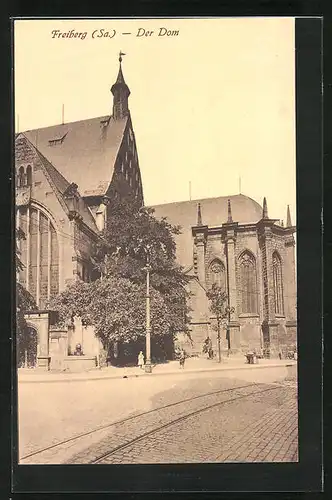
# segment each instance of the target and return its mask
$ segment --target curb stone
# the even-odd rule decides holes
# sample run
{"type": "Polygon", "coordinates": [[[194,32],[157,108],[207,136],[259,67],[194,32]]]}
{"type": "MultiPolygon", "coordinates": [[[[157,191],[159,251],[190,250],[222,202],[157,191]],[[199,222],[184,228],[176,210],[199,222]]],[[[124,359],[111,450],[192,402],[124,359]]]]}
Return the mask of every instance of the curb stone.
{"type": "Polygon", "coordinates": [[[90,375],[76,377],[71,374],[57,376],[57,378],[46,378],[50,376],[45,374],[45,377],[41,379],[33,379],[36,375],[31,376],[31,378],[24,378],[24,375],[18,376],[18,384],[35,383],[81,382],[118,379],[124,379],[144,377],[149,377],[177,375],[193,374],[220,372],[264,369],[277,368],[288,368],[293,366],[297,366],[297,362],[284,362],[286,363],[271,364],[263,365],[265,364],[249,365],[227,366],[223,366],[212,368],[187,369],[182,370],[178,369],[177,371],[174,370],[166,372],[138,373],[133,373],[114,375],[109,374],[92,376],[90,375]],[[70,378],[64,378],[69,375],[70,378]]]}

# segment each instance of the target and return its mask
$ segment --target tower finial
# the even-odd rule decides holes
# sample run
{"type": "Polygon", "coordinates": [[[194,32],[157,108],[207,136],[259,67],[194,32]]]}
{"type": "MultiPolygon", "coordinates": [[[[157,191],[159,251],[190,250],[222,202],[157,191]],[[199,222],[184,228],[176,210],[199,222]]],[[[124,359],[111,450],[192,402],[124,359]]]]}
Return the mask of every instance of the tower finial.
{"type": "Polygon", "coordinates": [[[227,222],[230,223],[232,223],[233,222],[231,208],[231,203],[229,198],[228,201],[228,218],[227,222]]]}
{"type": "Polygon", "coordinates": [[[264,197],[263,202],[263,211],[262,218],[264,219],[268,219],[269,217],[268,218],[268,213],[266,197],[264,197]]]}
{"type": "Polygon", "coordinates": [[[198,204],[197,221],[197,226],[201,226],[203,225],[202,222],[201,208],[201,204],[199,202],[198,204]]]}
{"type": "Polygon", "coordinates": [[[122,60],[122,56],[126,55],[121,51],[119,53],[119,61],[120,65],[116,81],[111,87],[111,91],[113,95],[113,117],[115,120],[120,119],[124,119],[129,114],[128,99],[130,91],[124,79],[122,71],[122,66],[121,64],[122,60]]]}
{"type": "Polygon", "coordinates": [[[290,208],[288,204],[287,207],[287,218],[286,225],[287,227],[291,227],[292,225],[290,212],[290,208]]]}

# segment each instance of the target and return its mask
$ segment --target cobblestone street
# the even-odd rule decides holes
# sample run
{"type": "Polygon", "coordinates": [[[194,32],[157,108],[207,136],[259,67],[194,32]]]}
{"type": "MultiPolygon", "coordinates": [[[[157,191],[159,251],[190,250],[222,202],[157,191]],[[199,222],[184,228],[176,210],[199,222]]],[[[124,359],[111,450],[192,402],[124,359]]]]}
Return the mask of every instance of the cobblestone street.
{"type": "MultiPolygon", "coordinates": [[[[286,398],[283,389],[262,395],[258,393],[244,400],[234,401],[208,411],[175,425],[170,429],[159,432],[139,443],[130,449],[129,459],[131,463],[210,462],[244,462],[297,461],[297,426],[296,401],[294,391],[288,389],[286,398]],[[266,412],[266,406],[272,409],[266,412]]],[[[101,463],[122,463],[126,460],[126,456],[119,453],[101,463]]]]}
{"type": "MultiPolygon", "coordinates": [[[[97,463],[135,463],[208,462],[297,461],[297,427],[296,394],[294,389],[262,385],[233,389],[227,393],[212,395],[208,403],[214,407],[198,412],[205,407],[207,402],[194,400],[186,404],[182,411],[175,407],[169,408],[168,421],[176,420],[193,411],[193,415],[145,437],[101,460],[97,463]],[[220,407],[218,401],[224,403],[220,407]]],[[[165,414],[156,416],[153,424],[147,416],[126,426],[118,426],[111,438],[107,438],[101,443],[74,459],[73,463],[81,463],[95,458],[122,443],[127,442],[129,435],[132,439],[164,424],[165,414]],[[133,428],[136,423],[139,429],[133,428]]]]}
{"type": "MultiPolygon", "coordinates": [[[[58,415],[57,436],[51,440],[39,440],[38,446],[30,441],[25,453],[32,452],[32,456],[25,458],[21,463],[148,463],[223,462],[282,462],[297,461],[297,397],[295,376],[283,382],[243,380],[239,377],[227,377],[214,373],[184,377],[172,376],[137,380],[113,381],[107,385],[107,398],[96,400],[90,414],[83,412],[88,400],[87,389],[92,390],[99,384],[99,397],[106,388],[104,381],[73,385],[77,390],[83,391],[76,386],[85,386],[85,400],[75,399],[76,408],[68,409],[64,419],[58,415]],[[50,444],[79,435],[79,431],[90,433],[62,445],[49,448],[50,444]],[[77,423],[75,432],[75,415],[80,412],[82,422],[86,421],[83,427],[77,423]],[[34,453],[43,446],[47,448],[41,453],[34,453]],[[72,423],[66,428],[65,422],[72,423]]],[[[59,397],[59,384],[44,384],[59,397]]],[[[29,429],[26,421],[24,438],[26,443],[29,429]]],[[[48,425],[43,423],[45,433],[48,425]]],[[[48,434],[52,432],[50,423],[48,434]]]]}

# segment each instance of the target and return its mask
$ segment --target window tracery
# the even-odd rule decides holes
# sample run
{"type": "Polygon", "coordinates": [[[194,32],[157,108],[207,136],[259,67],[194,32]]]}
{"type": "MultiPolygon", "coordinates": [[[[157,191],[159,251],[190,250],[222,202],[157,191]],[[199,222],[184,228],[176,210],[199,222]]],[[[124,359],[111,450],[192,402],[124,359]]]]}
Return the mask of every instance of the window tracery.
{"type": "Polygon", "coordinates": [[[277,252],[274,252],[272,257],[273,277],[274,299],[275,310],[275,314],[284,315],[283,287],[282,272],[282,265],[280,257],[277,252]]]}
{"type": "Polygon", "coordinates": [[[255,259],[253,255],[246,250],[239,258],[240,278],[240,294],[241,298],[240,302],[241,306],[241,312],[244,313],[254,314],[257,313],[257,284],[256,267],[256,263],[255,259]]]}
{"type": "Polygon", "coordinates": [[[59,294],[59,246],[57,232],[51,220],[44,212],[35,206],[28,205],[17,208],[17,218],[19,225],[25,236],[19,243],[20,251],[20,258],[24,266],[19,275],[19,282],[29,291],[36,301],[39,308],[43,308],[51,297],[59,294]]]}
{"type": "Polygon", "coordinates": [[[215,284],[219,287],[223,289],[225,289],[225,269],[223,264],[220,260],[216,259],[211,262],[209,268],[210,282],[212,287],[214,283],[215,284]]]}

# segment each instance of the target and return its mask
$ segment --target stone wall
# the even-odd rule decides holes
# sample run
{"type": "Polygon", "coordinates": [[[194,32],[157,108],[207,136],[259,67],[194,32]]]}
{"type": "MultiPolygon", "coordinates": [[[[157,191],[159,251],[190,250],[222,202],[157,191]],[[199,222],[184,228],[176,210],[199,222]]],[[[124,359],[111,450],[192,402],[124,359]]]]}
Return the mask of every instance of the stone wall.
{"type": "Polygon", "coordinates": [[[296,324],[296,293],[295,272],[294,241],[293,236],[278,234],[269,229],[264,231],[268,236],[261,235],[260,242],[263,263],[262,272],[264,283],[264,310],[265,336],[264,347],[270,351],[271,356],[286,355],[287,351],[292,350],[297,343],[296,324]],[[274,293],[272,256],[275,251],[281,259],[282,281],[283,303],[284,313],[277,313],[275,307],[275,297],[274,293]]]}
{"type": "Polygon", "coordinates": [[[193,342],[194,343],[190,346],[188,342],[188,349],[190,349],[190,354],[196,356],[201,356],[204,342],[209,332],[209,324],[201,322],[199,323],[191,323],[190,327],[190,331],[193,342]]]}
{"type": "Polygon", "coordinates": [[[241,352],[245,353],[254,350],[259,351],[263,348],[263,344],[261,328],[261,322],[259,316],[251,316],[247,315],[239,318],[240,328],[240,346],[241,352]]]}
{"type": "MultiPolygon", "coordinates": [[[[227,275],[228,283],[230,274],[235,272],[235,289],[230,290],[231,305],[236,308],[231,320],[230,339],[232,344],[230,352],[237,351],[244,352],[255,349],[259,351],[267,348],[277,356],[280,348],[284,353],[296,344],[296,301],[295,260],[293,242],[293,237],[282,233],[280,229],[271,228],[274,224],[269,222],[262,233],[260,227],[254,224],[249,224],[245,226],[229,225],[224,226],[227,233],[223,233],[223,227],[211,231],[205,227],[195,229],[196,233],[193,251],[195,258],[196,281],[192,280],[190,290],[193,294],[190,303],[193,310],[192,315],[192,336],[194,343],[193,352],[200,352],[202,343],[208,334],[212,339],[215,352],[217,348],[217,340],[213,327],[214,320],[209,310],[209,305],[206,295],[206,290],[211,286],[210,265],[213,260],[218,259],[224,267],[227,275]],[[241,309],[241,296],[244,285],[240,271],[239,260],[244,251],[248,252],[255,258],[256,274],[256,299],[257,309],[256,313],[244,313],[241,309]],[[275,314],[272,255],[276,251],[280,257],[282,265],[282,275],[284,306],[284,314],[275,314]],[[227,257],[226,240],[231,231],[235,242],[232,247],[232,258],[227,257]],[[263,333],[263,324],[267,325],[265,329],[265,341],[263,333]]],[[[228,349],[228,341],[225,335],[221,334],[221,348],[223,352],[228,349]]]]}
{"type": "Polygon", "coordinates": [[[80,318],[75,318],[73,327],[69,329],[68,334],[68,354],[73,355],[75,351],[77,344],[80,344],[84,355],[92,357],[94,356],[98,356],[101,349],[102,348],[100,340],[95,336],[94,328],[91,326],[86,326],[82,325],[80,318]]]}
{"type": "Polygon", "coordinates": [[[63,371],[64,367],[63,362],[64,358],[68,356],[68,331],[66,330],[55,329],[49,331],[50,341],[49,345],[50,365],[50,369],[56,371],[63,371]]]}
{"type": "Polygon", "coordinates": [[[75,239],[72,230],[71,224],[66,213],[66,209],[60,195],[58,195],[51,180],[46,174],[40,159],[34,150],[28,144],[26,138],[22,137],[15,142],[15,166],[17,171],[23,163],[25,165],[30,164],[32,168],[31,201],[43,209],[49,215],[56,230],[59,247],[59,292],[63,291],[66,285],[73,277],[73,268],[72,257],[74,249],[74,243],[75,239]]]}
{"type": "Polygon", "coordinates": [[[260,321],[262,320],[262,289],[263,285],[262,278],[262,262],[257,236],[256,230],[249,229],[248,231],[238,231],[235,246],[235,264],[236,268],[237,306],[237,311],[238,317],[242,316],[241,324],[244,324],[243,320],[246,316],[241,309],[241,296],[244,285],[241,280],[242,278],[240,271],[239,260],[242,254],[247,251],[254,257],[256,270],[256,284],[257,282],[256,290],[257,296],[256,300],[257,304],[257,315],[260,321]]]}

